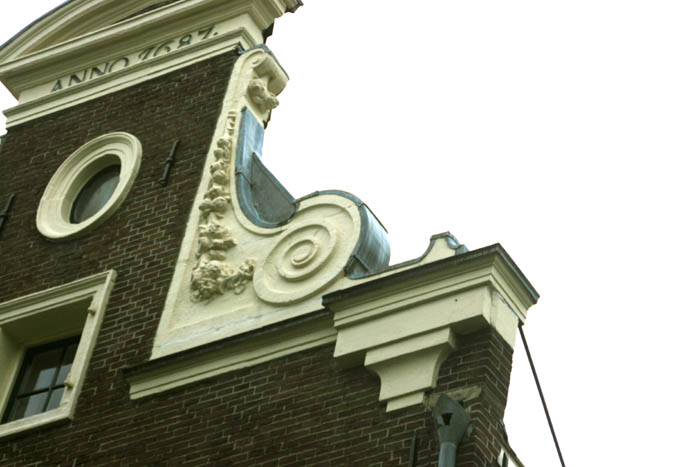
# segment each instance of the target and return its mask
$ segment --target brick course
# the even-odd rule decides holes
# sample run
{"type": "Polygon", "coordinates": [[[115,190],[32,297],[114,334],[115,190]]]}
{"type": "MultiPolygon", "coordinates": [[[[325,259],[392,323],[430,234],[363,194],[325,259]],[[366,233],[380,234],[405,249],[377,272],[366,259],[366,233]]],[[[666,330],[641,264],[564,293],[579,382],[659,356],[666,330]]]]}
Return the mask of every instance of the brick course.
{"type": "MultiPolygon", "coordinates": [[[[226,54],[104,97],[10,129],[0,157],[0,200],[15,192],[18,196],[0,239],[0,302],[113,268],[118,274],[73,421],[0,441],[0,467],[53,466],[339,466],[382,466],[407,465],[413,435],[418,439],[417,466],[436,465],[439,448],[430,411],[421,405],[390,413],[378,402],[379,380],[364,368],[342,369],[334,359],[331,344],[181,387],[147,398],[130,401],[123,371],[148,359],[185,228],[235,56],[226,54]],[[52,244],[41,236],[35,228],[36,208],[46,185],[61,162],[86,141],[112,131],[126,131],[138,137],[144,146],[141,170],[124,204],[104,225],[77,240],[52,244]],[[165,161],[175,138],[182,140],[167,188],[159,185],[165,161]]],[[[468,402],[476,426],[471,439],[460,446],[458,466],[493,466],[499,451],[498,420],[502,419],[510,375],[511,349],[492,329],[485,329],[460,338],[460,346],[441,367],[437,392],[477,385],[483,390],[478,398],[468,402]]]]}

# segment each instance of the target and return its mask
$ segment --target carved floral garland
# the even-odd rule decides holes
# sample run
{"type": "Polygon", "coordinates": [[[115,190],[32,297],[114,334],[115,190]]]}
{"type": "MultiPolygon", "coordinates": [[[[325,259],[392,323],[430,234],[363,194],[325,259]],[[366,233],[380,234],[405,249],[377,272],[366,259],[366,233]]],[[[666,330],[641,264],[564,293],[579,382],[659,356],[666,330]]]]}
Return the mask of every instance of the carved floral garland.
{"type": "MultiPolygon", "coordinates": [[[[227,130],[228,137],[219,138],[214,154],[216,160],[210,167],[211,176],[207,192],[199,206],[200,216],[198,231],[198,245],[196,254],[197,262],[192,272],[190,285],[193,300],[198,301],[210,300],[230,290],[237,294],[242,293],[253,277],[256,262],[252,259],[247,259],[236,270],[226,263],[226,252],[235,246],[235,242],[229,229],[219,223],[228,209],[233,209],[230,191],[230,181],[232,154],[232,142],[235,131],[236,113],[231,112],[228,119],[227,130]]],[[[267,89],[268,81],[257,78],[250,81],[244,90],[251,102],[264,112],[268,112],[279,105],[278,97],[267,89]]],[[[262,63],[269,57],[265,56],[258,64],[262,63]]]]}
{"type": "MultiPolygon", "coordinates": [[[[204,199],[199,205],[200,215],[198,230],[198,245],[196,254],[197,262],[192,272],[190,285],[193,300],[198,301],[209,300],[230,290],[237,294],[242,293],[253,277],[255,262],[251,259],[245,260],[236,270],[226,263],[226,252],[235,246],[235,242],[229,229],[219,223],[227,209],[231,209],[230,178],[232,152],[230,138],[222,138],[217,141],[218,148],[214,151],[215,161],[210,167],[211,178],[204,199]]],[[[230,115],[227,131],[231,138],[235,128],[235,115],[230,115]]]]}

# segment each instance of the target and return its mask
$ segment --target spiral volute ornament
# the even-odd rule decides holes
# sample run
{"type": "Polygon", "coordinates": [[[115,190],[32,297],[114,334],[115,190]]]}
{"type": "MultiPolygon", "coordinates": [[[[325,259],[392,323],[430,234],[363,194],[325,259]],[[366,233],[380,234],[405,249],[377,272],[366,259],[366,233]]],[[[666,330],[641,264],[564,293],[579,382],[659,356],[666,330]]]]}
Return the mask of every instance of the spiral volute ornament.
{"type": "Polygon", "coordinates": [[[339,237],[339,225],[323,220],[313,220],[293,226],[278,241],[263,261],[254,279],[254,287],[257,294],[262,300],[272,303],[291,303],[301,300],[318,291],[340,276],[352,249],[339,237]]]}

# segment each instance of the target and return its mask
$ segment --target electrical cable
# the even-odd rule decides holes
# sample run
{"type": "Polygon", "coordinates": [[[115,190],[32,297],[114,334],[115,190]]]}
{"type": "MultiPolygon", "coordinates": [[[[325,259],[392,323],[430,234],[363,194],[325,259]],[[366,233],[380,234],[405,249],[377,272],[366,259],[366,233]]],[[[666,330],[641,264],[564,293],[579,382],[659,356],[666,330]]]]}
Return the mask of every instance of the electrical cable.
{"type": "Polygon", "coordinates": [[[519,320],[518,326],[522,342],[523,342],[528,359],[535,381],[543,407],[547,420],[553,439],[562,467],[565,467],[565,465],[559,444],[555,432],[548,409],[534,364],[524,332],[522,327],[523,323],[519,320]]]}

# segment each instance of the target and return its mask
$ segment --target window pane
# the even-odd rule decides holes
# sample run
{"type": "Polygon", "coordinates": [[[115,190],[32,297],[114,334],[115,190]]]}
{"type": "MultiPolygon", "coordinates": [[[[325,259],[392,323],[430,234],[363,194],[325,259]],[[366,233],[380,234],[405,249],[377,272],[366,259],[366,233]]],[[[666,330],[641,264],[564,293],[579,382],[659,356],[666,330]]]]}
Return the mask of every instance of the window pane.
{"type": "Polygon", "coordinates": [[[11,415],[8,421],[16,420],[37,414],[42,413],[48,396],[48,392],[44,392],[26,397],[17,399],[11,415]]]}
{"type": "Polygon", "coordinates": [[[62,395],[63,395],[64,390],[63,386],[52,391],[49,401],[48,405],[45,409],[48,411],[59,407],[62,395]]]}
{"type": "Polygon", "coordinates": [[[2,419],[2,423],[17,420],[49,410],[58,408],[65,390],[64,385],[65,379],[72,367],[79,341],[79,336],[69,339],[33,348],[27,350],[20,372],[20,376],[2,419]]]}
{"type": "Polygon", "coordinates": [[[76,343],[69,346],[63,359],[63,363],[61,365],[58,376],[56,380],[56,385],[60,385],[64,384],[65,380],[69,373],[74,359],[78,344],[76,343]]]}
{"type": "Polygon", "coordinates": [[[63,353],[63,348],[56,348],[35,354],[32,356],[19,389],[19,396],[32,391],[46,389],[52,384],[63,353]]]}
{"type": "Polygon", "coordinates": [[[104,169],[91,178],[81,190],[75,200],[72,207],[70,221],[75,224],[79,223],[91,217],[99,211],[109,200],[119,182],[120,166],[116,165],[104,169]]]}

